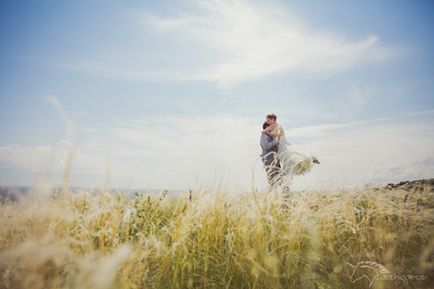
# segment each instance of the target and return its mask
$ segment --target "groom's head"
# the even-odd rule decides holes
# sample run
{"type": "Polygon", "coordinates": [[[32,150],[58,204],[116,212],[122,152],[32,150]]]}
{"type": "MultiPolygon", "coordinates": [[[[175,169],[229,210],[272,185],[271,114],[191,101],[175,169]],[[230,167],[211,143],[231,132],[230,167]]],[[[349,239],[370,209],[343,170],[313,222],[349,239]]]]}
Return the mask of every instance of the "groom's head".
{"type": "Polygon", "coordinates": [[[262,126],[263,129],[265,129],[270,126],[267,122],[264,122],[262,126]]]}
{"type": "Polygon", "coordinates": [[[268,123],[270,125],[275,124],[277,119],[277,116],[274,114],[268,114],[266,117],[266,123],[268,123]]]}

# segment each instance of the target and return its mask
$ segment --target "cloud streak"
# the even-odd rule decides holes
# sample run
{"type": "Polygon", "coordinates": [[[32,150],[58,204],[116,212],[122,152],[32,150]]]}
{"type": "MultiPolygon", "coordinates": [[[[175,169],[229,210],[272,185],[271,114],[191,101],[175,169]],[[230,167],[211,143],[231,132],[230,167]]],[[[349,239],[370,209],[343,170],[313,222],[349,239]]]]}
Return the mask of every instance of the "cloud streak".
{"type": "Polygon", "coordinates": [[[368,120],[357,121],[342,123],[333,123],[301,127],[288,129],[288,134],[296,138],[315,138],[324,136],[347,129],[359,127],[364,125],[375,124],[393,121],[398,121],[400,120],[429,115],[434,115],[434,110],[428,110],[424,111],[415,112],[407,113],[403,113],[397,116],[380,118],[368,120]]]}
{"type": "Polygon", "coordinates": [[[226,89],[243,82],[255,80],[285,72],[294,73],[305,73],[319,77],[328,77],[360,65],[387,60],[403,52],[398,49],[381,44],[378,35],[368,35],[360,39],[351,39],[331,32],[312,28],[281,2],[269,1],[263,3],[248,1],[187,1],[182,11],[169,15],[157,15],[149,11],[129,11],[125,17],[134,19],[144,27],[144,35],[136,35],[153,43],[153,50],[143,51],[143,55],[133,55],[129,60],[119,54],[99,61],[77,61],[72,64],[62,64],[67,68],[110,77],[140,81],[205,81],[214,82],[226,89]],[[154,63],[156,58],[160,61],[160,65],[151,67],[149,63],[154,63]],[[114,63],[109,59],[123,59],[123,62],[114,63]]]}
{"type": "Polygon", "coordinates": [[[389,122],[369,123],[341,131],[337,134],[328,134],[300,145],[303,150],[316,153],[320,158],[321,164],[308,175],[296,179],[295,188],[300,189],[322,189],[351,188],[363,186],[367,184],[382,185],[392,182],[425,178],[431,178],[434,174],[433,158],[434,152],[434,134],[432,133],[434,125],[432,121],[425,123],[406,123],[389,121],[389,122]]]}
{"type": "Polygon", "coordinates": [[[220,56],[221,60],[211,65],[209,73],[200,75],[203,79],[214,81],[224,86],[230,86],[237,83],[256,79],[269,75],[285,71],[292,71],[312,73],[322,76],[328,76],[370,61],[382,61],[392,56],[397,51],[379,45],[379,38],[375,35],[369,35],[364,39],[350,40],[329,32],[312,30],[280,3],[268,1],[266,5],[244,1],[207,1],[206,3],[194,1],[191,6],[193,11],[191,15],[176,16],[168,19],[154,16],[145,16],[146,28],[163,33],[168,33],[173,37],[177,35],[187,41],[195,42],[220,56]]]}

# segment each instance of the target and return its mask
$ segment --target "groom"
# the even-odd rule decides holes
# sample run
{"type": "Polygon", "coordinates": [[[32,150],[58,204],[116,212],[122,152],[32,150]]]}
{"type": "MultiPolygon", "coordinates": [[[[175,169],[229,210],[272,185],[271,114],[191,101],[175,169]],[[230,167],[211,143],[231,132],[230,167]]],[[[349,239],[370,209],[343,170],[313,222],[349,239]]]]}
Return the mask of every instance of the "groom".
{"type": "MultiPolygon", "coordinates": [[[[268,181],[271,187],[275,187],[273,186],[280,181],[281,175],[281,168],[280,163],[278,157],[278,148],[279,140],[280,136],[276,137],[276,138],[272,135],[267,132],[262,132],[260,140],[260,145],[262,149],[262,152],[260,156],[262,161],[264,165],[267,176],[268,181]]],[[[276,120],[272,118],[271,119],[267,117],[267,121],[263,123],[262,129],[264,129],[270,126],[269,120],[274,121],[276,120]]]]}

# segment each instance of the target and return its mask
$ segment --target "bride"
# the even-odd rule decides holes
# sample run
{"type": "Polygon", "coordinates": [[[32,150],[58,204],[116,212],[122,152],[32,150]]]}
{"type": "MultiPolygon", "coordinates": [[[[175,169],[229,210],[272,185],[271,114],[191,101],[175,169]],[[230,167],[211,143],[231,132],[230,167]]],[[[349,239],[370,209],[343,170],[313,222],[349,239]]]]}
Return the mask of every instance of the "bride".
{"type": "Polygon", "coordinates": [[[300,175],[304,174],[308,172],[312,169],[314,163],[318,164],[320,163],[317,158],[308,155],[298,150],[292,145],[287,141],[283,127],[276,123],[277,116],[273,115],[268,115],[266,120],[269,126],[262,131],[268,133],[278,138],[279,140],[278,153],[281,169],[282,176],[289,180],[291,179],[293,175],[300,175]]]}

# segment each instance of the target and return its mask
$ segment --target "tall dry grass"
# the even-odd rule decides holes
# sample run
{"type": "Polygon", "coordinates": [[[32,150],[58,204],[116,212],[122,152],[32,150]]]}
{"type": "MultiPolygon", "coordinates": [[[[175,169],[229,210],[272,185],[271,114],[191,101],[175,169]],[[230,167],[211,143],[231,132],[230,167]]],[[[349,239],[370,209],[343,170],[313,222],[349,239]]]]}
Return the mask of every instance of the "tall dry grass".
{"type": "Polygon", "coordinates": [[[425,274],[429,277],[424,281],[410,281],[406,284],[394,281],[379,281],[374,284],[377,288],[428,288],[433,284],[434,260],[434,199],[431,191],[413,192],[367,188],[359,191],[314,192],[295,192],[289,205],[285,206],[277,193],[255,192],[246,195],[233,195],[220,191],[194,193],[191,201],[185,196],[135,196],[131,199],[125,195],[103,193],[96,195],[85,191],[73,194],[66,194],[44,200],[27,198],[15,203],[2,204],[0,212],[0,288],[90,288],[94,289],[113,288],[347,288],[369,288],[365,279],[354,283],[350,282],[351,268],[348,263],[355,264],[360,261],[373,261],[384,265],[392,272],[425,274]]]}

